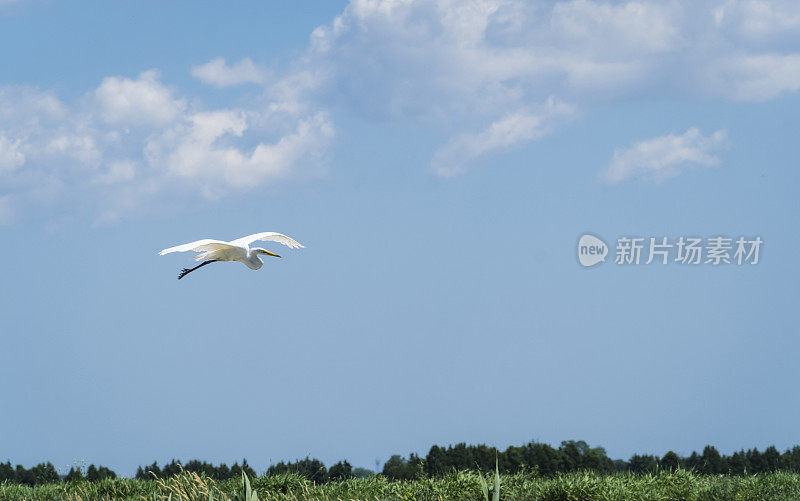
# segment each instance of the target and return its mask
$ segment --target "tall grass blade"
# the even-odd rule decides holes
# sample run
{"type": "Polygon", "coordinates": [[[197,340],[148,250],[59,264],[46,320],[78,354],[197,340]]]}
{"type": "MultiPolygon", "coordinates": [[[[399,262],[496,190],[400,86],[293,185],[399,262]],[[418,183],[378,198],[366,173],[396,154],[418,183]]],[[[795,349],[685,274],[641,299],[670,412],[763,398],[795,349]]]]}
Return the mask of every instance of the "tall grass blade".
{"type": "Polygon", "coordinates": [[[499,501],[500,493],[500,478],[498,461],[496,456],[496,468],[494,486],[492,501],[499,501]]]}
{"type": "Polygon", "coordinates": [[[482,472],[478,471],[478,477],[481,489],[481,491],[483,495],[484,501],[489,501],[489,496],[488,485],[484,477],[482,472]]]}

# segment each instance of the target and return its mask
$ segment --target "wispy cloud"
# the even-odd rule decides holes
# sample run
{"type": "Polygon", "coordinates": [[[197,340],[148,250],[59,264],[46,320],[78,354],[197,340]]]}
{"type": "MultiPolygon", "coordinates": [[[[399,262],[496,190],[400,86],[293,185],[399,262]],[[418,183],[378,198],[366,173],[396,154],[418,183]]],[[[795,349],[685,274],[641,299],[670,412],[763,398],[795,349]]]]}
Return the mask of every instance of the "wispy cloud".
{"type": "Polygon", "coordinates": [[[225,87],[248,83],[261,84],[268,82],[270,74],[269,70],[265,67],[257,65],[249,58],[245,58],[231,65],[227,64],[225,59],[220,57],[201,65],[193,66],[190,73],[204,83],[217,87],[225,87]]]}
{"type": "Polygon", "coordinates": [[[25,163],[25,157],[20,148],[21,139],[12,140],[4,135],[0,135],[0,174],[10,172],[14,170],[25,163]]]}
{"type": "Polygon", "coordinates": [[[697,128],[693,127],[681,135],[670,134],[649,139],[634,143],[628,148],[616,148],[612,161],[602,177],[610,183],[617,183],[631,179],[641,179],[659,181],[676,176],[684,170],[696,166],[714,166],[720,163],[717,153],[727,145],[727,131],[719,130],[708,136],[704,136],[697,128]]]}
{"type": "Polygon", "coordinates": [[[742,37],[754,41],[766,41],[784,38],[788,35],[797,37],[796,31],[800,26],[800,4],[793,0],[729,0],[719,4],[713,11],[713,16],[716,27],[720,30],[732,32],[736,36],[742,37]]]}
{"type": "Polygon", "coordinates": [[[800,54],[762,54],[758,55],[733,57],[721,60],[709,65],[708,72],[708,80],[715,82],[715,86],[724,96],[741,101],[764,101],[778,97],[783,94],[797,91],[800,87],[800,54]]]}
{"type": "Polygon", "coordinates": [[[508,149],[540,138],[551,131],[557,123],[574,114],[574,107],[551,100],[534,110],[522,110],[513,112],[493,122],[483,131],[476,133],[468,133],[452,139],[435,153],[431,162],[432,169],[439,175],[447,177],[462,173],[479,159],[495,151],[508,149]]]}

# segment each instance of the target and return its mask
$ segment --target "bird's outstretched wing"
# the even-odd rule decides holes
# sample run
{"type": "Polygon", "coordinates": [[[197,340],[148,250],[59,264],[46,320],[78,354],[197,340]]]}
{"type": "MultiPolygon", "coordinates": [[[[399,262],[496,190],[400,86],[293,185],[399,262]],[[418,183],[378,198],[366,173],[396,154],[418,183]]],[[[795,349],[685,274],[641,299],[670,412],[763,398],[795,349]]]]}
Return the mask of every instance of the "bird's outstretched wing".
{"type": "Polygon", "coordinates": [[[231,244],[245,244],[249,246],[252,243],[256,241],[272,241],[280,243],[287,246],[292,249],[297,248],[305,248],[300,243],[285,235],[274,232],[262,232],[237,239],[231,242],[231,244]]]}
{"type": "Polygon", "coordinates": [[[172,247],[165,249],[159,252],[159,255],[164,255],[170,253],[177,252],[194,251],[198,252],[218,250],[225,248],[230,248],[235,247],[230,243],[218,240],[208,239],[203,239],[197,241],[172,247]]]}

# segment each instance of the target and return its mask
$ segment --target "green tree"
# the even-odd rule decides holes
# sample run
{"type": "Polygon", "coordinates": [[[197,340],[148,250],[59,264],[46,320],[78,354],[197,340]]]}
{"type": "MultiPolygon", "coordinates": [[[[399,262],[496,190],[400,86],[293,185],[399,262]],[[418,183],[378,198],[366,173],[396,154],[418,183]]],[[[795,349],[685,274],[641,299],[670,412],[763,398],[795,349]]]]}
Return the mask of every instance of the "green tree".
{"type": "Polygon", "coordinates": [[[582,468],[605,473],[611,473],[615,471],[615,467],[613,461],[608,457],[604,448],[600,447],[596,447],[594,448],[587,448],[583,455],[582,462],[582,468]]]}
{"type": "Polygon", "coordinates": [[[694,450],[689,457],[684,460],[685,468],[692,471],[697,471],[699,466],[700,460],[700,456],[694,450]]]}
{"type": "Polygon", "coordinates": [[[177,460],[173,458],[170,463],[165,464],[161,471],[162,475],[165,477],[171,477],[177,475],[181,473],[182,466],[177,460]]]}
{"type": "Polygon", "coordinates": [[[629,470],[629,466],[628,462],[625,461],[620,459],[615,459],[617,460],[613,460],[614,470],[616,472],[628,471],[629,470]]]}
{"type": "Polygon", "coordinates": [[[503,453],[499,454],[498,463],[499,461],[499,469],[501,473],[512,473],[534,468],[533,466],[528,464],[525,457],[525,447],[509,446],[503,453]]]}
{"type": "Polygon", "coordinates": [[[15,478],[15,471],[9,460],[5,463],[0,463],[0,483],[5,482],[3,481],[13,482],[15,478]]]}
{"type": "Polygon", "coordinates": [[[753,474],[766,472],[766,464],[764,460],[763,455],[759,452],[757,448],[753,448],[755,449],[748,450],[746,454],[747,459],[747,463],[749,467],[748,473],[753,474]]]}
{"type": "Polygon", "coordinates": [[[26,469],[21,465],[16,465],[14,479],[16,483],[27,485],[32,487],[36,484],[35,479],[31,471],[26,469]]]}
{"type": "Polygon", "coordinates": [[[576,443],[573,439],[568,441],[562,441],[559,450],[563,454],[564,462],[562,471],[570,472],[580,469],[582,465],[582,451],[587,447],[585,442],[581,441],[576,443]]]}
{"type": "Polygon", "coordinates": [[[399,455],[393,455],[384,465],[382,474],[391,480],[411,480],[415,478],[416,472],[406,459],[399,455]]]}
{"type": "Polygon", "coordinates": [[[728,469],[728,473],[735,475],[744,475],[749,471],[747,463],[747,458],[745,453],[742,449],[742,451],[735,452],[727,459],[728,469]]]}
{"type": "Polygon", "coordinates": [[[84,477],[80,469],[80,468],[71,467],[65,478],[66,481],[80,481],[84,479],[84,477]]]}
{"type": "Polygon", "coordinates": [[[221,480],[227,480],[233,478],[229,467],[224,463],[222,463],[216,468],[217,478],[221,480]]]}
{"type": "Polygon", "coordinates": [[[564,470],[566,466],[566,460],[563,452],[554,448],[548,444],[532,442],[528,444],[527,451],[525,455],[525,459],[527,464],[537,469],[544,475],[551,475],[564,470]]]}
{"type": "Polygon", "coordinates": [[[433,445],[427,455],[426,454],[425,467],[426,473],[430,476],[437,476],[445,474],[450,468],[449,462],[446,451],[437,445],[433,445]]]}
{"type": "Polygon", "coordinates": [[[636,473],[656,473],[658,469],[658,462],[655,456],[651,455],[642,455],[634,454],[628,462],[630,471],[636,473]]]}
{"type": "Polygon", "coordinates": [[[770,446],[764,451],[763,456],[766,472],[772,472],[776,471],[780,469],[780,454],[775,446],[770,446]]]}
{"type": "Polygon", "coordinates": [[[698,467],[698,472],[706,474],[721,474],[727,472],[727,465],[716,448],[710,445],[709,445],[704,448],[698,467]]]}
{"type": "Polygon", "coordinates": [[[55,468],[52,463],[49,462],[45,463],[41,463],[31,468],[30,472],[33,477],[35,484],[40,485],[56,483],[60,482],[60,478],[55,468]]]}
{"type": "Polygon", "coordinates": [[[466,469],[472,469],[476,468],[481,471],[485,472],[494,471],[496,464],[496,459],[499,465],[499,454],[496,448],[487,446],[481,443],[480,445],[471,447],[471,457],[474,464],[466,469]]]}
{"type": "Polygon", "coordinates": [[[352,467],[348,461],[344,460],[333,465],[329,470],[329,476],[330,480],[337,481],[345,480],[353,477],[352,467]]]}
{"type": "Polygon", "coordinates": [[[104,466],[100,466],[98,470],[100,480],[107,479],[105,478],[113,479],[117,478],[117,476],[115,472],[104,466]]]}
{"type": "Polygon", "coordinates": [[[782,454],[781,459],[781,469],[785,471],[789,471],[793,472],[800,473],[800,446],[794,446],[791,450],[787,450],[782,454]]]}
{"type": "Polygon", "coordinates": [[[664,470],[669,471],[674,471],[680,468],[680,458],[676,453],[672,451],[668,451],[661,459],[660,463],[660,467],[664,470]]]}
{"type": "Polygon", "coordinates": [[[160,478],[164,476],[162,471],[157,462],[155,460],[154,463],[145,469],[145,474],[146,474],[144,478],[153,480],[154,476],[160,478]]]}
{"type": "Polygon", "coordinates": [[[352,470],[352,475],[356,478],[371,478],[375,473],[371,470],[361,467],[357,467],[352,470]]]}
{"type": "Polygon", "coordinates": [[[475,468],[475,462],[473,456],[473,452],[471,447],[468,448],[464,442],[456,444],[455,446],[449,446],[446,452],[446,454],[449,460],[449,464],[450,468],[454,468],[457,470],[469,470],[475,468]]]}
{"type": "MultiPolygon", "coordinates": [[[[271,465],[268,469],[267,474],[296,473],[302,475],[317,484],[325,484],[328,480],[328,473],[326,468],[320,460],[307,457],[305,459],[299,460],[292,463],[285,463],[282,461],[275,465],[271,465]]],[[[231,468],[232,474],[237,465],[231,468]]]]}
{"type": "Polygon", "coordinates": [[[95,482],[99,480],[99,476],[98,471],[94,464],[90,464],[90,465],[87,470],[86,479],[92,482],[95,482]]]}

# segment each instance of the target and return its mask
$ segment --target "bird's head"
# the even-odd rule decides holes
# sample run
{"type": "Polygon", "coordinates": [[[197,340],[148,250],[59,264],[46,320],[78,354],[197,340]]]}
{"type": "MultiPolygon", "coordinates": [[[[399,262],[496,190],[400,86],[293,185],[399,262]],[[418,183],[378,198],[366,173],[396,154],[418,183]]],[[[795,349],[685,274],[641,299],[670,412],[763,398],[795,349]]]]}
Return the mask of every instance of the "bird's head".
{"type": "Polygon", "coordinates": [[[257,247],[252,249],[252,253],[253,252],[258,255],[263,254],[265,254],[271,256],[280,258],[281,256],[259,247],[257,247]]]}

